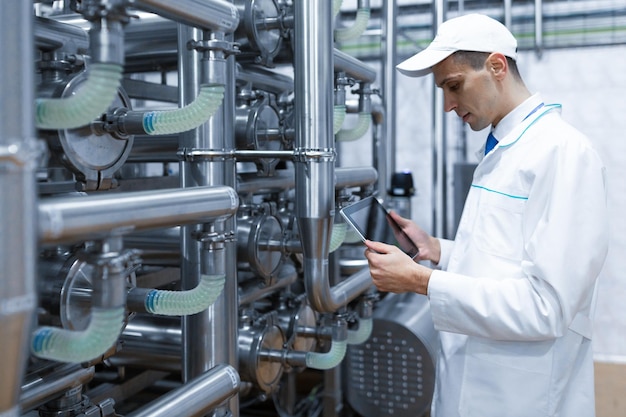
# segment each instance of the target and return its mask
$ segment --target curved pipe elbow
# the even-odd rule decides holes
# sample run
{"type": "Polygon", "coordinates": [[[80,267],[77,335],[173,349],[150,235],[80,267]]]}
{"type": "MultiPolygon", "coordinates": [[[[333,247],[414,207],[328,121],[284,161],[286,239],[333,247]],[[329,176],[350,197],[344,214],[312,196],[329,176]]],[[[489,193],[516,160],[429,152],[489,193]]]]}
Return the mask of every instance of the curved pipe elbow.
{"type": "Polygon", "coordinates": [[[196,128],[207,121],[217,110],[221,106],[224,96],[225,87],[222,85],[202,85],[198,96],[192,103],[180,109],[159,111],[153,111],[144,113],[143,118],[143,128],[145,132],[150,135],[160,135],[180,133],[196,128]]]}
{"type": "Polygon", "coordinates": [[[212,305],[222,292],[225,282],[225,275],[202,275],[199,283],[197,287],[193,289],[185,291],[151,290],[146,296],[144,301],[146,311],[155,315],[178,316],[192,315],[203,311],[212,305]]]}
{"type": "Polygon", "coordinates": [[[339,12],[341,8],[343,1],[344,0],[333,0],[333,16],[336,16],[339,12]]]}
{"type": "Polygon", "coordinates": [[[347,223],[335,223],[332,227],[329,249],[329,254],[336,250],[344,243],[347,231],[347,223]]]}
{"type": "Polygon", "coordinates": [[[45,359],[69,363],[78,363],[90,361],[101,356],[115,343],[123,328],[125,311],[124,307],[107,309],[101,308],[93,308],[90,323],[84,331],[75,331],[51,327],[41,327],[34,332],[31,344],[31,351],[35,356],[45,359]]]}
{"type": "Polygon", "coordinates": [[[362,8],[357,10],[356,18],[352,27],[336,29],[334,32],[335,41],[339,42],[343,42],[350,41],[356,39],[362,35],[366,29],[370,18],[370,8],[362,8]]]}
{"type": "Polygon", "coordinates": [[[87,79],[74,95],[64,98],[48,98],[36,100],[36,127],[40,129],[72,129],[87,125],[105,113],[117,95],[123,70],[122,65],[102,63],[94,63],[89,67],[87,79]]]}
{"type": "Polygon", "coordinates": [[[335,105],[333,112],[333,134],[337,134],[340,130],[344,122],[347,110],[346,105],[335,105]]]}
{"type": "Polygon", "coordinates": [[[359,113],[357,125],[352,129],[340,130],[337,134],[337,141],[344,142],[348,141],[352,141],[360,138],[366,133],[370,126],[371,118],[370,113],[359,113]]]}
{"type": "Polygon", "coordinates": [[[332,369],[333,368],[340,364],[344,357],[347,349],[347,340],[339,341],[333,340],[329,351],[325,353],[309,352],[306,355],[306,366],[313,369],[324,370],[332,369]]]}

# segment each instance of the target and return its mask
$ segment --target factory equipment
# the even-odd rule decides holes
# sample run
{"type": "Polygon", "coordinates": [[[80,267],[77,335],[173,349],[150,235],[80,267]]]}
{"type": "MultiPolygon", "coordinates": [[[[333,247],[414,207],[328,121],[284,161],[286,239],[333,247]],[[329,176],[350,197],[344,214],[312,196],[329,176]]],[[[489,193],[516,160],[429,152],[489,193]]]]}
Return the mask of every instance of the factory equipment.
{"type": "Polygon", "coordinates": [[[0,34],[11,60],[3,65],[1,84],[0,183],[4,192],[0,207],[2,282],[0,289],[0,353],[3,371],[0,380],[0,416],[215,416],[264,415],[264,408],[285,416],[319,412],[324,397],[333,399],[323,415],[370,414],[360,407],[363,396],[381,410],[397,409],[373,387],[381,378],[362,365],[383,350],[400,349],[403,356],[388,367],[411,369],[404,388],[416,389],[408,409],[425,410],[433,377],[430,323],[423,309],[414,317],[410,306],[390,305],[391,296],[380,297],[374,288],[360,247],[337,214],[343,205],[376,193],[386,176],[377,166],[345,167],[339,163],[337,141],[345,150],[366,138],[371,126],[383,122],[376,104],[376,71],[335,46],[363,33],[370,17],[369,1],[360,0],[354,22],[340,21],[341,1],[313,0],[34,0],[7,0],[0,17],[0,34]],[[303,393],[301,380],[316,381],[322,374],[354,385],[343,398],[331,395],[338,387],[330,382],[303,393]]]}

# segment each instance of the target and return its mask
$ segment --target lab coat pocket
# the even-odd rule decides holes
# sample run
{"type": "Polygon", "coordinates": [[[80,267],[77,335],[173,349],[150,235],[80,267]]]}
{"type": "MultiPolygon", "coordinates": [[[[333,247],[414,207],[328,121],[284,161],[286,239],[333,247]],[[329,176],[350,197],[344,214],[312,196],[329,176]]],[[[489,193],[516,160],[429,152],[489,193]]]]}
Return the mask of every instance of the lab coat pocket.
{"type": "Polygon", "coordinates": [[[463,417],[543,417],[548,416],[548,401],[550,390],[550,382],[553,341],[527,342],[518,342],[496,341],[473,337],[468,341],[459,412],[463,417]]]}
{"type": "Polygon", "coordinates": [[[523,248],[522,225],[523,216],[526,200],[522,198],[518,198],[507,195],[489,191],[483,191],[480,198],[480,204],[473,234],[477,248],[481,251],[508,259],[521,260],[523,248]]]}

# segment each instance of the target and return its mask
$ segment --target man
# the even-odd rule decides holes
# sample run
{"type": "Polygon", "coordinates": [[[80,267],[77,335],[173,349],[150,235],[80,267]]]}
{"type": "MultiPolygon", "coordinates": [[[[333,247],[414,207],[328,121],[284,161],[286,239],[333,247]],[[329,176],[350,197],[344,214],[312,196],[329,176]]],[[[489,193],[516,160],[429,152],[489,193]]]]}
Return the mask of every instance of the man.
{"type": "Polygon", "coordinates": [[[454,242],[432,237],[409,220],[394,214],[395,219],[419,247],[419,261],[431,261],[435,270],[414,262],[396,247],[368,240],[366,254],[374,284],[382,291],[399,293],[412,291],[429,296],[433,321],[440,334],[436,381],[431,413],[433,417],[477,416],[484,417],[587,417],[595,415],[591,328],[595,285],[609,248],[605,186],[605,168],[587,138],[560,118],[560,106],[544,103],[540,96],[529,92],[516,69],[517,41],[504,25],[486,16],[474,14],[454,18],[442,24],[435,39],[426,49],[398,65],[399,71],[414,78],[433,73],[435,84],[443,90],[445,111],[453,111],[475,131],[491,126],[491,138],[476,169],[454,242]]]}

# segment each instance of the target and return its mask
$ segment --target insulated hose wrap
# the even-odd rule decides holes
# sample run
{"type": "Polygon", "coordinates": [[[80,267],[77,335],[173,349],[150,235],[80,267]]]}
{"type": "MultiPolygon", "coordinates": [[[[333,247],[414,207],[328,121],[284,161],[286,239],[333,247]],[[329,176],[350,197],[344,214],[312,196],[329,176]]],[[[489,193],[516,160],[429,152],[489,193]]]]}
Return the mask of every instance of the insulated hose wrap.
{"type": "Polygon", "coordinates": [[[201,275],[200,281],[197,287],[193,289],[185,291],[151,290],[147,295],[145,301],[146,311],[155,315],[178,316],[182,316],[196,314],[205,310],[213,304],[222,291],[225,283],[225,275],[201,275]]]}
{"type": "Polygon", "coordinates": [[[343,1],[344,0],[333,0],[333,6],[332,4],[333,10],[333,16],[336,16],[339,12],[341,8],[343,1]]]}
{"type": "Polygon", "coordinates": [[[344,357],[347,349],[347,340],[339,341],[333,340],[329,351],[325,353],[309,352],[306,355],[306,366],[313,369],[324,370],[332,369],[333,368],[340,364],[344,357]]]}
{"type": "Polygon", "coordinates": [[[343,243],[346,235],[347,229],[347,223],[337,223],[333,224],[330,242],[329,251],[331,253],[338,249],[343,243]]]}
{"type": "Polygon", "coordinates": [[[347,28],[339,28],[334,31],[334,35],[335,41],[339,42],[343,42],[350,41],[356,39],[362,35],[366,29],[370,18],[370,8],[363,8],[357,10],[356,18],[352,26],[347,28]]]}
{"type": "Polygon", "coordinates": [[[348,336],[347,343],[350,345],[355,345],[360,344],[366,341],[370,336],[372,331],[373,325],[373,318],[361,318],[359,321],[359,328],[354,331],[348,331],[348,336]]]}
{"type": "Polygon", "coordinates": [[[339,131],[336,136],[338,141],[352,141],[360,138],[366,133],[369,128],[371,119],[371,115],[368,113],[359,113],[357,125],[352,129],[347,129],[339,131]]]}
{"type": "Polygon", "coordinates": [[[337,134],[340,130],[342,126],[345,119],[346,113],[346,106],[344,105],[336,105],[334,106],[333,117],[333,134],[337,134]]]}
{"type": "Polygon", "coordinates": [[[36,100],[36,127],[40,129],[72,129],[87,125],[107,111],[118,93],[118,88],[122,77],[123,67],[116,64],[94,63],[87,70],[87,78],[74,94],[65,98],[45,98],[36,100]]]}
{"type": "Polygon", "coordinates": [[[223,100],[225,89],[224,85],[202,85],[196,99],[188,105],[180,109],[145,112],[143,119],[143,127],[145,132],[150,135],[164,135],[184,132],[196,128],[207,121],[216,111],[220,106],[223,100]]]}
{"type": "Polygon", "coordinates": [[[344,243],[355,243],[362,242],[362,238],[361,237],[353,227],[349,227],[346,231],[346,234],[344,238],[344,243]]]}
{"type": "Polygon", "coordinates": [[[95,359],[101,356],[115,343],[121,332],[124,324],[125,308],[123,307],[108,309],[93,307],[91,314],[91,320],[87,328],[82,331],[76,331],[53,327],[41,327],[34,332],[31,347],[32,353],[41,358],[69,363],[81,363],[95,359]]]}

